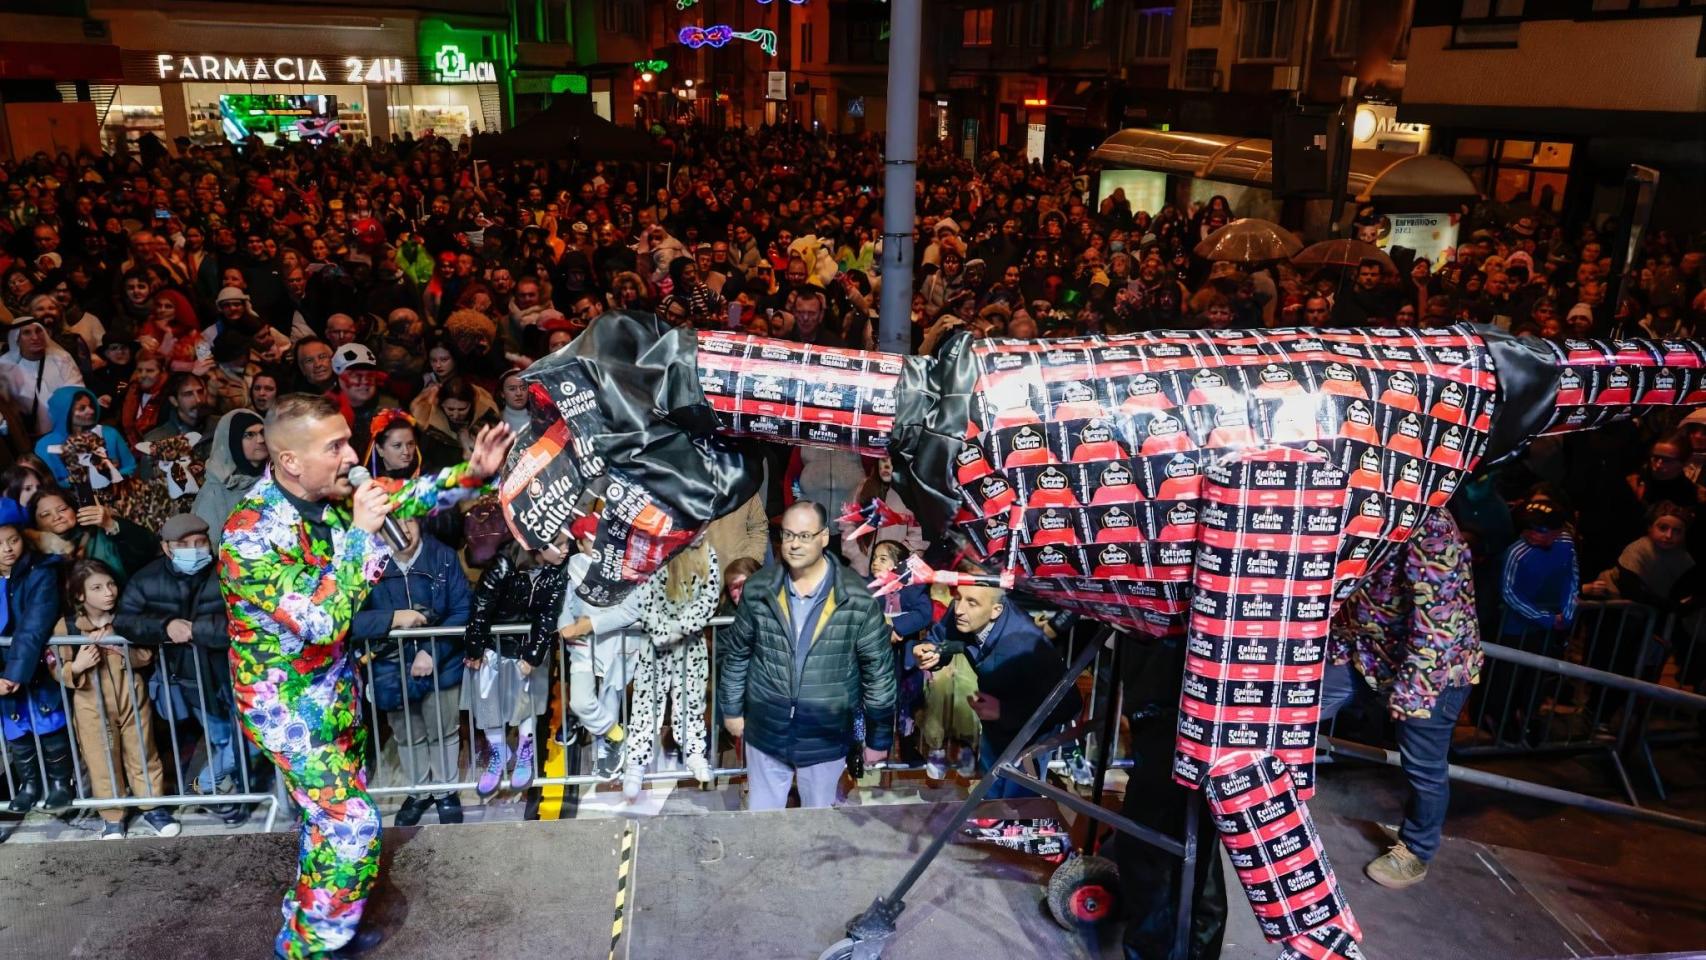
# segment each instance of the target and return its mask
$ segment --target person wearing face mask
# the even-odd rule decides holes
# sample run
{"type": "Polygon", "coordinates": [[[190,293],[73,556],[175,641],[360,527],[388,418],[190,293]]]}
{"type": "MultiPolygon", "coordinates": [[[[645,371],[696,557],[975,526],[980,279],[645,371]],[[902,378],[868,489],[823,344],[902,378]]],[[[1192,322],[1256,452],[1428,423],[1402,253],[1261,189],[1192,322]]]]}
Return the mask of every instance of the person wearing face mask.
{"type": "Polygon", "coordinates": [[[195,498],[192,511],[209,525],[208,537],[213,548],[218,548],[224,525],[236,505],[265,471],[268,454],[261,415],[247,408],[239,408],[224,415],[216,426],[206,466],[206,478],[195,498]]]}
{"type": "MultiPolygon", "coordinates": [[[[157,648],[160,665],[150,680],[149,694],[158,709],[179,723],[193,719],[201,728],[207,750],[207,763],[194,775],[194,790],[209,797],[221,792],[249,792],[248,771],[239,767],[228,657],[227,608],[213,573],[209,523],[192,513],[181,513],[170,517],[161,528],[155,558],[124,583],[113,625],[114,632],[139,646],[157,648]]],[[[248,809],[235,805],[217,805],[210,810],[230,826],[247,820],[248,809]]]]}

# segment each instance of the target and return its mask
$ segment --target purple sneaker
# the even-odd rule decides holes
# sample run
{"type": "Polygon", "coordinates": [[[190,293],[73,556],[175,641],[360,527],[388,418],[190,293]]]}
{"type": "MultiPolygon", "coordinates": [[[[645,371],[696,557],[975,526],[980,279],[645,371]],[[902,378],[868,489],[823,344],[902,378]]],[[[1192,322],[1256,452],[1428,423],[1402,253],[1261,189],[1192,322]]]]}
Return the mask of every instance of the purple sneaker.
{"type": "Polygon", "coordinates": [[[510,788],[515,791],[526,791],[531,785],[534,778],[534,770],[535,750],[533,737],[522,737],[519,742],[515,755],[514,767],[510,782],[510,788]]]}
{"type": "Polygon", "coordinates": [[[512,754],[506,744],[494,749],[489,748],[487,763],[477,783],[477,793],[482,799],[488,798],[496,793],[502,784],[504,773],[512,754]]]}

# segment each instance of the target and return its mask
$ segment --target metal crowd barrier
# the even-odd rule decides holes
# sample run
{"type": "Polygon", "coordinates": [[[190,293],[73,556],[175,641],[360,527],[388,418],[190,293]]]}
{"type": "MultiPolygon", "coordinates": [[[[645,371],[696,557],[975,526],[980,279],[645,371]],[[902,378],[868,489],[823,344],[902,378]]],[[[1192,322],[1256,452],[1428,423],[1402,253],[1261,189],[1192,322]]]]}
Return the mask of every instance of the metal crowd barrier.
{"type": "MultiPolygon", "coordinates": [[[[86,810],[198,806],[235,808],[266,804],[266,829],[270,830],[278,814],[280,796],[271,788],[272,766],[256,755],[237,725],[228,683],[210,684],[200,648],[188,643],[145,647],[109,635],[98,641],[77,635],[52,637],[47,647],[55,662],[40,669],[49,670],[65,718],[64,737],[74,797],[65,809],[86,810]],[[77,652],[92,645],[125,651],[121,657],[103,653],[98,665],[88,671],[89,687],[74,691],[59,680],[77,652]],[[151,790],[138,796],[119,787],[130,779],[125,755],[135,753],[138,767],[151,790]],[[153,671],[146,678],[135,665],[133,649],[153,652],[153,671]],[[191,650],[190,672],[174,674],[172,651],[191,650]],[[83,726],[98,725],[102,743],[85,744],[83,726]],[[104,794],[97,792],[93,775],[103,771],[112,788],[104,794]],[[129,709],[115,717],[109,710],[109,703],[129,709]],[[204,758],[199,770],[191,767],[197,756],[204,758]]],[[[42,732],[34,721],[26,740],[34,755],[38,790],[45,797],[52,788],[47,753],[59,754],[57,731],[42,732]]],[[[8,803],[21,789],[13,744],[0,738],[0,759],[8,803]]],[[[10,646],[11,638],[3,637],[0,645],[10,646]]]]}
{"type": "MultiPolygon", "coordinates": [[[[1641,759],[1663,798],[1650,744],[1698,736],[1706,697],[1696,692],[1706,669],[1706,616],[1668,617],[1632,603],[1583,603],[1574,631],[1536,635],[1504,627],[1488,632],[1483,679],[1465,711],[1469,735],[1461,725],[1453,754],[1462,760],[1599,751],[1607,756],[1627,804],[1454,766],[1453,776],[1536,796],[1683,825],[1694,822],[1643,809],[1624,764],[1626,756],[1641,759]]],[[[228,748],[218,725],[230,712],[229,690],[207,682],[202,655],[189,657],[190,673],[176,675],[170,644],[154,647],[152,674],[133,665],[131,657],[105,657],[86,691],[55,684],[67,722],[75,794],[70,809],[265,805],[264,829],[271,830],[286,799],[269,763],[255,753],[232,718],[228,748]],[[153,757],[161,767],[160,787],[138,796],[123,788],[121,752],[145,725],[155,734],[153,757]],[[190,784],[210,778],[209,760],[226,748],[230,775],[214,787],[230,793],[197,792],[190,784]],[[79,697],[92,707],[102,741],[90,744],[75,718],[79,697]],[[117,683],[128,693],[129,718],[109,717],[106,685],[117,683]],[[112,789],[96,791],[90,764],[100,764],[112,789]]],[[[442,666],[435,655],[427,678],[435,695],[403,701],[407,709],[380,711],[372,704],[376,666],[390,659],[405,690],[412,663],[411,641],[462,637],[463,626],[393,630],[381,642],[355,645],[369,749],[369,792],[380,797],[473,791],[485,744],[461,702],[461,685],[476,680],[465,670],[461,684],[439,691],[442,666]]],[[[1131,767],[1132,759],[1120,749],[1123,696],[1112,647],[1104,642],[1079,684],[1088,687],[1079,748],[1055,753],[1049,770],[1101,793],[1090,774],[1100,762],[1111,768],[1131,767]]],[[[606,782],[590,773],[590,758],[574,744],[567,646],[557,643],[551,704],[537,722],[535,787],[583,788],[606,782]],[[545,773],[547,741],[560,737],[567,751],[564,773],[545,773]]],[[[713,782],[746,775],[738,751],[731,765],[718,766],[721,724],[716,705],[715,628],[733,622],[724,616],[711,622],[704,729],[713,782]]],[[[1337,753],[1384,762],[1394,757],[1384,746],[1345,739],[1335,724],[1324,730],[1337,753]]],[[[20,789],[10,744],[0,741],[6,799],[20,789]]],[[[649,769],[642,778],[647,784],[692,780],[690,769],[649,769]]],[[[1069,663],[1078,651],[1080,633],[1075,629],[1057,641],[1069,663]]],[[[95,641],[73,636],[52,638],[50,648],[76,649],[95,641]]],[[[897,759],[878,765],[884,774],[921,768],[897,759]]],[[[526,624],[494,626],[494,635],[523,635],[526,624]]],[[[665,713],[660,708],[654,745],[660,756],[665,713]]],[[[31,745],[41,757],[44,735],[31,733],[31,745]]],[[[108,636],[103,645],[125,650],[125,641],[108,636]]],[[[45,770],[38,766],[39,789],[48,792],[45,770]]],[[[632,720],[624,697],[622,720],[632,720]]]]}

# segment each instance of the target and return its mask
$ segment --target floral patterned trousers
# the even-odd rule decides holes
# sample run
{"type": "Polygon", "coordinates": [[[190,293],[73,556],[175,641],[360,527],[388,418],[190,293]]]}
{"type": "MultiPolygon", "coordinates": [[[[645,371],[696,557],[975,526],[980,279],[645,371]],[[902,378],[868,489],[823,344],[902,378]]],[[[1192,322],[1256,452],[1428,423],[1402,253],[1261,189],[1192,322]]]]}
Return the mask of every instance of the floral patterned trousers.
{"type": "MultiPolygon", "coordinates": [[[[291,960],[304,960],[341,947],[355,935],[367,897],[379,871],[381,818],[366,788],[366,771],[362,764],[364,729],[356,722],[328,743],[311,736],[290,751],[270,751],[264,742],[253,713],[286,714],[285,724],[306,721],[281,700],[259,701],[243,719],[244,732],[279,769],[292,798],[301,810],[299,874],[282,905],[284,924],[274,944],[277,955],[291,960]]],[[[349,712],[355,711],[353,690],[345,686],[339,693],[350,697],[349,712]]]]}

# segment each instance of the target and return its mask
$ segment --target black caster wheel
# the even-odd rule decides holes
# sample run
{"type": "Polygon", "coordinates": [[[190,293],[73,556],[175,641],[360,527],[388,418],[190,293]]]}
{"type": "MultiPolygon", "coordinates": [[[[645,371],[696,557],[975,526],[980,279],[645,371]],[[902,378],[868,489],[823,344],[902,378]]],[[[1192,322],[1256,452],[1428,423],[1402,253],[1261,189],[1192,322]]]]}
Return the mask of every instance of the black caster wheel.
{"type": "Polygon", "coordinates": [[[1118,869],[1113,862],[1103,857],[1077,855],[1070,858],[1053,872],[1047,887],[1047,902],[1051,913],[1058,923],[1069,930],[1095,926],[1112,917],[1117,909],[1119,881],[1118,869]]]}

